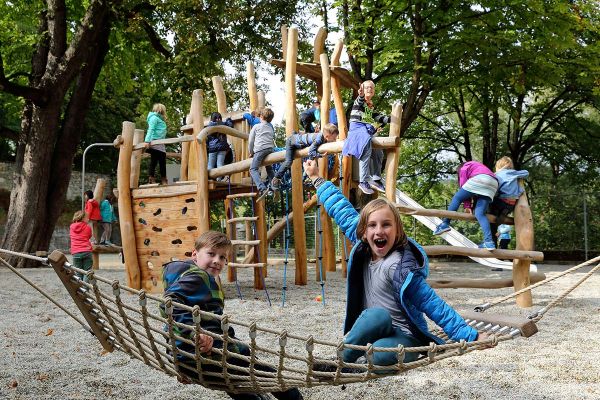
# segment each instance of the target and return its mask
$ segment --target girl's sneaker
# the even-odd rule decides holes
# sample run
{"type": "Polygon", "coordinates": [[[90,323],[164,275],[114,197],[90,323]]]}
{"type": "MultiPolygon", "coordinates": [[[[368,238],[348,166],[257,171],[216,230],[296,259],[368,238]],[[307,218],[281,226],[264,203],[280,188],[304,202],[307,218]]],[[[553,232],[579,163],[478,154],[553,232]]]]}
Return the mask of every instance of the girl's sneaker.
{"type": "Polygon", "coordinates": [[[373,194],[374,192],[369,183],[367,182],[360,182],[358,186],[358,187],[363,193],[368,194],[373,194]]]}
{"type": "Polygon", "coordinates": [[[433,235],[440,235],[443,233],[451,230],[451,228],[449,224],[445,222],[443,222],[437,226],[433,233],[433,235]]]}
{"type": "Polygon", "coordinates": [[[385,188],[380,181],[373,180],[370,184],[370,186],[380,192],[385,193],[385,188]]]}
{"type": "Polygon", "coordinates": [[[280,188],[281,183],[281,179],[274,177],[271,182],[271,188],[274,190],[279,190],[280,188]]]}
{"type": "Polygon", "coordinates": [[[483,249],[490,250],[495,250],[496,248],[494,242],[490,242],[486,241],[478,245],[478,247],[483,249]]]}

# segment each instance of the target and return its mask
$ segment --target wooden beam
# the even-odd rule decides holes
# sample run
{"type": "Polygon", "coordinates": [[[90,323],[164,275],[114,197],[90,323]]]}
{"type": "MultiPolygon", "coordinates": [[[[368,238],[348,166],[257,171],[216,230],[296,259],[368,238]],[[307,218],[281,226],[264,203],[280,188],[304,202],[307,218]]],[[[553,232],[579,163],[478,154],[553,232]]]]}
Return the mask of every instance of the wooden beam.
{"type": "MultiPolygon", "coordinates": [[[[393,149],[389,149],[387,152],[387,159],[385,167],[385,171],[386,181],[385,180],[386,197],[392,202],[396,202],[396,177],[399,164],[400,146],[400,142],[397,147],[393,149]]],[[[389,137],[400,137],[401,128],[402,104],[397,102],[392,106],[391,121],[389,135],[389,137]]]]}
{"type": "MultiPolygon", "coordinates": [[[[401,214],[411,215],[430,216],[442,218],[446,217],[453,220],[476,221],[476,218],[473,214],[453,211],[433,209],[427,209],[407,207],[408,206],[395,205],[401,214]]],[[[514,222],[513,218],[505,217],[503,223],[511,226],[514,222]]],[[[493,223],[497,220],[496,216],[487,213],[487,219],[493,223]]]]}
{"type": "MultiPolygon", "coordinates": [[[[320,208],[320,218],[322,234],[322,247],[318,251],[322,251],[321,258],[323,274],[323,279],[326,279],[326,271],[336,271],[335,243],[332,222],[324,207],[320,208]]],[[[329,72],[329,62],[326,54],[322,52],[320,55],[320,62],[322,70],[323,79],[322,83],[321,104],[321,130],[329,121],[329,116],[331,97],[331,76],[329,72]]],[[[327,156],[318,160],[321,176],[328,177],[328,157],[327,156]]],[[[317,273],[317,281],[319,274],[317,273]]],[[[326,38],[326,30],[322,29],[325,31],[326,38]]]]}
{"type": "MultiPolygon", "coordinates": [[[[523,251],[532,250],[534,247],[534,238],[533,219],[526,192],[524,190],[517,202],[514,212],[516,243],[516,249],[523,251]]],[[[530,260],[523,259],[513,260],[513,270],[514,290],[518,291],[530,285],[530,278],[529,274],[530,264],[530,260]]],[[[516,297],[516,304],[520,307],[531,307],[533,303],[531,291],[528,291],[521,294],[516,297]]],[[[523,188],[523,182],[521,179],[518,184],[523,188]]]]}
{"type": "MultiPolygon", "coordinates": [[[[255,224],[256,230],[256,239],[260,242],[258,245],[258,256],[257,263],[264,263],[266,266],[268,262],[267,255],[268,251],[267,232],[266,224],[265,201],[261,200],[257,202],[256,198],[252,198],[254,205],[255,214],[258,218],[255,224]]],[[[262,269],[256,268],[254,270],[254,288],[258,290],[264,289],[264,280],[267,276],[267,268],[263,267],[262,269]]]]}
{"type": "Polygon", "coordinates": [[[313,51],[313,62],[318,64],[321,60],[320,56],[325,52],[325,43],[328,33],[325,27],[320,27],[316,35],[315,35],[313,51]]]}
{"type": "MultiPolygon", "coordinates": [[[[141,167],[141,152],[135,152],[132,154],[131,163],[130,184],[130,188],[137,188],[139,185],[139,179],[141,167]]],[[[139,144],[144,142],[144,130],[140,129],[135,129],[134,133],[133,144],[134,147],[139,144]]]]}
{"type": "MultiPolygon", "coordinates": [[[[339,132],[338,141],[344,141],[347,137],[348,128],[343,100],[341,91],[342,85],[340,78],[336,75],[331,75],[331,81],[332,91],[338,122],[338,126],[339,132]]],[[[352,179],[352,156],[346,156],[342,158],[342,163],[341,167],[342,171],[341,188],[342,192],[346,198],[349,198],[352,179]]],[[[342,254],[342,273],[345,278],[347,274],[347,263],[345,253],[348,254],[352,244],[344,235],[340,242],[340,254],[342,254]]],[[[340,59],[343,48],[343,39],[338,39],[333,52],[331,66],[340,66],[340,59]]]]}
{"type": "Polygon", "coordinates": [[[258,107],[258,97],[255,76],[255,71],[254,66],[252,61],[248,61],[246,64],[247,74],[247,84],[250,110],[255,111],[258,107]]]}
{"type": "MultiPolygon", "coordinates": [[[[428,279],[427,282],[432,288],[472,288],[493,289],[511,287],[515,286],[512,278],[492,279],[460,279],[428,279]]],[[[533,272],[531,275],[531,284],[536,283],[546,279],[545,274],[538,272],[533,272]]]]}
{"type": "MultiPolygon", "coordinates": [[[[298,32],[297,28],[289,28],[288,33],[286,59],[285,82],[287,103],[286,112],[286,136],[291,136],[297,128],[296,97],[296,67],[298,52],[298,32]]],[[[293,225],[294,232],[296,268],[295,269],[295,282],[298,286],[307,284],[306,239],[306,235],[304,223],[300,222],[293,225]]],[[[293,162],[291,169],[292,185],[292,208],[297,211],[297,221],[304,221],[303,202],[303,186],[301,161],[297,159],[293,162]]]]}
{"type": "Polygon", "coordinates": [[[140,270],[137,253],[132,210],[130,185],[131,161],[135,124],[131,122],[123,122],[122,133],[123,142],[119,150],[119,157],[117,171],[117,185],[119,193],[118,200],[120,227],[121,236],[127,276],[127,286],[136,289],[140,289],[140,270]]]}
{"type": "Polygon", "coordinates": [[[523,250],[507,250],[497,249],[493,250],[442,245],[435,245],[433,246],[423,246],[427,255],[458,255],[470,257],[487,258],[512,259],[519,259],[531,261],[543,261],[544,257],[542,252],[523,250]]]}
{"type": "MultiPolygon", "coordinates": [[[[209,170],[209,177],[212,179],[240,172],[248,171],[252,162],[252,158],[209,170]]],[[[375,148],[388,148],[396,146],[399,141],[399,138],[382,137],[372,138],[372,146],[375,148]]],[[[318,152],[322,154],[325,153],[332,154],[341,152],[343,147],[343,141],[338,141],[330,143],[325,143],[318,148],[318,152]]],[[[262,165],[270,165],[275,163],[282,162],[285,158],[285,151],[280,151],[269,154],[263,161],[262,165]]],[[[295,152],[294,157],[296,159],[306,157],[310,148],[305,148],[295,152]]],[[[216,129],[224,131],[228,128],[220,125],[215,127],[205,128],[206,131],[216,129]]]]}

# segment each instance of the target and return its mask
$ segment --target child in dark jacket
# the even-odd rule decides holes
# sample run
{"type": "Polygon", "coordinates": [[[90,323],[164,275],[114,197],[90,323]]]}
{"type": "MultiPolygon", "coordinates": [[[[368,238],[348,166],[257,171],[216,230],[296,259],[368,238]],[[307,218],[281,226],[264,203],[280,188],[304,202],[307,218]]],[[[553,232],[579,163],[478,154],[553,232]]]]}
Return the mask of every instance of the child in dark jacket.
{"type": "MultiPolygon", "coordinates": [[[[222,133],[216,133],[208,136],[206,140],[207,141],[208,161],[208,170],[225,165],[225,157],[230,148],[226,135],[222,133]]],[[[211,115],[211,120],[207,126],[212,126],[225,125],[229,127],[233,127],[233,122],[229,118],[223,123],[221,114],[217,112],[213,112],[211,115]]]]}
{"type": "MultiPolygon", "coordinates": [[[[220,272],[225,266],[232,249],[231,241],[222,233],[214,231],[208,231],[198,237],[196,241],[191,260],[170,262],[163,266],[163,272],[164,296],[169,298],[176,302],[190,307],[199,306],[200,310],[222,316],[224,307],[224,297],[219,276],[220,272]]],[[[173,309],[173,320],[178,323],[171,325],[176,336],[198,343],[202,356],[217,361],[221,360],[219,355],[211,353],[212,348],[223,348],[223,342],[205,334],[194,335],[194,322],[192,313],[186,309],[175,307],[173,309]],[[185,327],[178,324],[184,324],[191,327],[185,327]]],[[[178,352],[177,357],[179,361],[190,366],[190,368],[182,368],[180,372],[193,379],[198,379],[196,360],[178,352]]],[[[203,329],[218,335],[223,335],[219,319],[202,318],[200,324],[203,329]]],[[[277,399],[294,400],[301,400],[302,396],[296,387],[282,392],[272,392],[277,399]]],[[[250,349],[242,343],[228,342],[227,350],[231,353],[235,353],[250,356],[250,349]]],[[[195,355],[195,346],[177,338],[175,344],[178,349],[195,355]]],[[[233,399],[246,400],[261,400],[262,396],[246,393],[240,394],[228,393],[233,399]]],[[[222,367],[206,362],[202,367],[202,371],[213,372],[222,372],[222,367]]],[[[228,357],[227,363],[243,367],[248,367],[248,362],[235,357],[228,357]]],[[[235,338],[235,332],[230,326],[227,334],[231,338],[235,338]]],[[[161,304],[161,313],[163,317],[167,317],[165,306],[161,304]]],[[[255,365],[257,369],[269,370],[265,366],[255,365]]],[[[208,375],[204,379],[216,379],[208,375]]]]}
{"type": "MultiPolygon", "coordinates": [[[[92,246],[90,239],[92,236],[92,230],[88,223],[88,215],[83,211],[77,211],[74,214],[70,228],[70,252],[73,258],[73,266],[80,269],[87,271],[91,270],[93,264],[92,251],[92,246]]],[[[87,282],[87,277],[84,277],[81,273],[77,273],[77,276],[87,282]]]]}
{"type": "MultiPolygon", "coordinates": [[[[478,334],[477,330],[467,325],[460,315],[440,298],[426,282],[428,274],[428,259],[421,246],[406,236],[397,208],[386,199],[381,198],[368,202],[359,215],[352,205],[332,183],[319,177],[317,163],[313,160],[307,160],[303,167],[317,190],[317,196],[327,212],[336,222],[348,239],[355,243],[348,263],[346,319],[344,325],[344,343],[363,346],[369,343],[376,347],[394,348],[400,345],[407,347],[423,346],[431,342],[442,344],[441,340],[429,332],[423,313],[443,329],[450,339],[472,341],[488,338],[486,334],[478,334]]],[[[398,362],[396,352],[374,352],[373,363],[379,365],[392,365],[398,362]]],[[[346,348],[342,354],[343,362],[355,362],[364,352],[346,348]]],[[[418,353],[406,352],[404,363],[416,360],[418,353]]]]}
{"type": "Polygon", "coordinates": [[[320,145],[326,142],[335,142],[339,133],[336,125],[329,123],[324,126],[322,132],[316,133],[295,133],[291,135],[286,139],[285,150],[285,160],[275,175],[271,182],[271,189],[276,190],[280,189],[281,179],[285,173],[291,166],[294,159],[294,155],[297,150],[309,147],[308,157],[313,160],[319,156],[317,150],[320,145]]]}

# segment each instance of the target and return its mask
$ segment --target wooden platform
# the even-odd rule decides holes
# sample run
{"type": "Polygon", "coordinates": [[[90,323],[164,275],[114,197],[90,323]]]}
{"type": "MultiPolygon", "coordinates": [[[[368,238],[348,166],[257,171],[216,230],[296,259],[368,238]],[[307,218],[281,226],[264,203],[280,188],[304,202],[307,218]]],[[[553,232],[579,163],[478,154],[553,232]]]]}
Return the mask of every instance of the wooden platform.
{"type": "MultiPolygon", "coordinates": [[[[317,82],[322,82],[323,78],[322,77],[321,65],[316,63],[296,62],[296,73],[299,75],[317,82]]],[[[338,66],[330,66],[331,76],[337,76],[342,87],[358,90],[360,83],[349,71],[342,67],[338,66]]],[[[270,63],[284,70],[286,67],[286,61],[279,59],[272,59],[270,63]]]]}

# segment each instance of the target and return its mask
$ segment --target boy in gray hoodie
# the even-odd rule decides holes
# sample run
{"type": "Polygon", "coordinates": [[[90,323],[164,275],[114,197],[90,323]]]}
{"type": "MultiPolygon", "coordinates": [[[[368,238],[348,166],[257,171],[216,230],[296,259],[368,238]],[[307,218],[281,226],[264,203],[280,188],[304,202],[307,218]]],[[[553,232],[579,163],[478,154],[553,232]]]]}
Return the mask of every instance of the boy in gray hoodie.
{"type": "Polygon", "coordinates": [[[260,169],[262,162],[265,157],[273,152],[274,146],[274,129],[271,123],[274,116],[273,111],[269,108],[263,108],[259,113],[260,123],[254,125],[250,132],[248,144],[249,156],[253,157],[250,169],[250,174],[256,186],[260,193],[260,198],[264,197],[268,192],[268,183],[273,179],[274,175],[271,165],[266,166],[268,180],[264,182],[261,180],[260,169]]]}

